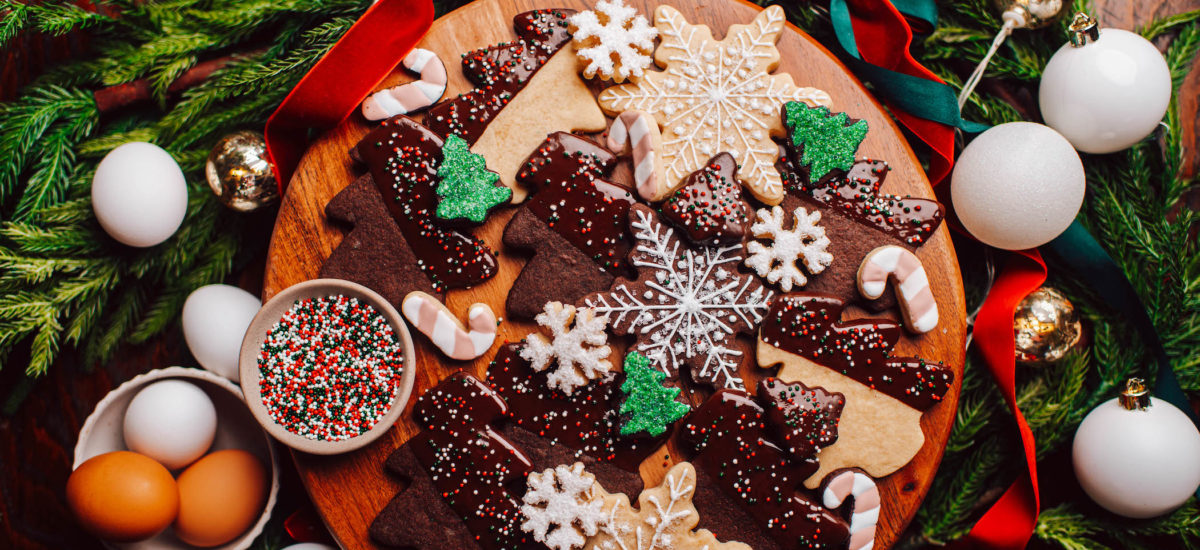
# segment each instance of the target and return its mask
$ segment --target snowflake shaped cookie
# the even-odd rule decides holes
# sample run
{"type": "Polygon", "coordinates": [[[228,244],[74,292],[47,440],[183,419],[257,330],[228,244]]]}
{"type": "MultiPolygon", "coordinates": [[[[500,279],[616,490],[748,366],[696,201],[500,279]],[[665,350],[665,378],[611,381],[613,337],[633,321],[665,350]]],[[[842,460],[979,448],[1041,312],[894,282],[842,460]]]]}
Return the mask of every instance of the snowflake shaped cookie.
{"type": "Polygon", "coordinates": [[[751,333],[761,321],[773,295],[754,277],[738,273],[737,267],[743,260],[741,243],[712,247],[686,243],[647,206],[638,204],[630,209],[630,226],[638,243],[629,256],[630,264],[640,272],[638,281],[618,279],[609,291],[587,295],[582,301],[597,314],[607,317],[615,334],[637,334],[636,350],[648,358],[671,378],[676,378],[684,366],[689,367],[693,380],[719,388],[745,388],[737,371],[743,353],[732,347],[734,333],[751,333]]]}
{"type": "Polygon", "coordinates": [[[544,312],[536,316],[537,323],[550,330],[550,338],[538,333],[530,334],[526,345],[520,352],[521,357],[531,362],[531,367],[536,371],[540,372],[550,368],[553,362],[558,365],[547,377],[548,385],[569,395],[577,388],[585,385],[591,380],[611,375],[612,365],[606,358],[610,355],[605,328],[608,320],[604,317],[597,317],[592,310],[582,309],[577,312],[575,307],[551,301],[545,307],[544,312]]]}
{"type": "Polygon", "coordinates": [[[599,0],[593,10],[582,11],[568,18],[577,55],[587,65],[583,70],[584,77],[591,78],[597,76],[620,83],[628,79],[636,81],[642,77],[651,60],[650,55],[654,48],[654,42],[659,30],[650,26],[644,16],[638,14],[635,8],[625,5],[623,0],[599,0]]]}
{"type": "Polygon", "coordinates": [[[612,87],[603,91],[598,100],[603,109],[614,116],[625,110],[636,109],[651,113],[662,128],[662,160],[666,165],[667,181],[673,184],[700,167],[715,154],[726,151],[734,154],[740,167],[738,177],[754,196],[768,204],[779,204],[785,195],[780,175],[774,166],[778,156],[778,147],[770,138],[785,134],[779,113],[787,101],[802,101],[812,105],[828,105],[831,100],[827,93],[817,89],[796,87],[788,74],[768,74],[778,66],[780,55],[775,44],[785,23],[784,11],[778,5],[765,8],[749,25],[732,25],[722,41],[713,40],[709,27],[689,24],[677,9],[661,5],[656,11],[655,24],[663,41],[655,52],[655,61],[664,71],[647,73],[639,82],[612,87]]]}
{"type": "Polygon", "coordinates": [[[531,473],[527,478],[527,491],[524,496],[521,510],[526,519],[521,525],[522,530],[533,534],[535,540],[554,550],[565,550],[583,547],[586,541],[585,536],[596,535],[599,525],[605,520],[603,509],[604,501],[593,496],[594,476],[585,471],[582,463],[576,462],[573,466],[559,465],[553,469],[531,473]]]}
{"type": "Polygon", "coordinates": [[[815,210],[810,214],[801,206],[794,210],[795,225],[793,229],[785,229],[785,213],[781,207],[775,206],[770,209],[763,208],[756,211],[757,221],[751,227],[751,233],[758,239],[747,243],[747,251],[751,254],[744,263],[761,277],[765,277],[769,282],[778,284],[783,291],[790,292],[794,286],[802,287],[809,282],[797,265],[801,261],[810,274],[818,274],[832,263],[833,257],[827,250],[831,240],[826,236],[824,227],[819,225],[821,214],[815,210]],[[767,246],[760,241],[765,238],[773,240],[773,245],[767,246]]]}

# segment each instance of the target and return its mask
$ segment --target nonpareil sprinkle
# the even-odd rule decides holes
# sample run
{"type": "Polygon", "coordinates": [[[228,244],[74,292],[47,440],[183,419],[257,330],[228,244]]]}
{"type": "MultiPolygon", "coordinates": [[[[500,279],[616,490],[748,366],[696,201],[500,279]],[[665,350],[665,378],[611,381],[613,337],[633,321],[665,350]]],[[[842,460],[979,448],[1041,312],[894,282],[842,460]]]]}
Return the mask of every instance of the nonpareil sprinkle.
{"type": "Polygon", "coordinates": [[[268,414],[279,424],[291,432],[312,440],[341,441],[360,435],[370,430],[388,411],[399,387],[404,366],[404,351],[391,326],[372,306],[342,295],[297,300],[270,330],[261,348],[258,360],[261,398],[268,414]]]}

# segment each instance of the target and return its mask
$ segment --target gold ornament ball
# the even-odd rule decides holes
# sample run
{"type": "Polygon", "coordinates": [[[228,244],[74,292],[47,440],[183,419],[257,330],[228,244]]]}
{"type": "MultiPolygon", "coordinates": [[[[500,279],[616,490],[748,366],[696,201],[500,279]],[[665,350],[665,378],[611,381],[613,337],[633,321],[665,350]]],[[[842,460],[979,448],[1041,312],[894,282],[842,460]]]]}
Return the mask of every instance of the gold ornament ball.
{"type": "Polygon", "coordinates": [[[1063,7],[1063,0],[993,0],[993,3],[1000,12],[1015,11],[1025,19],[1025,28],[1032,29],[1044,27],[1049,24],[1061,14],[1063,7]]]}
{"type": "Polygon", "coordinates": [[[1069,300],[1058,291],[1049,287],[1043,287],[1030,294],[1019,303],[1014,314],[1014,328],[1017,360],[1026,363],[1045,363],[1059,360],[1079,342],[1082,334],[1082,327],[1078,313],[1069,300]]]}
{"type": "Polygon", "coordinates": [[[223,137],[214,147],[208,156],[205,170],[206,178],[213,192],[224,205],[239,212],[249,212],[270,204],[278,200],[278,187],[267,158],[266,145],[262,134],[252,131],[241,131],[223,137]]]}

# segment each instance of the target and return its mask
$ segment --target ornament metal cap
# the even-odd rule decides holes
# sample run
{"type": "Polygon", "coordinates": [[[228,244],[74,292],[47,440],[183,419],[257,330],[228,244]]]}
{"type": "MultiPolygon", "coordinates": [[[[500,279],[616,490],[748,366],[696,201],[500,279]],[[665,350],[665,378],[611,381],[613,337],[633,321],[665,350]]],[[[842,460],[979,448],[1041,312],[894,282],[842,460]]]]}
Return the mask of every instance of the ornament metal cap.
{"type": "Polygon", "coordinates": [[[1130,378],[1126,383],[1126,387],[1121,393],[1118,399],[1121,406],[1128,410],[1144,410],[1151,406],[1151,398],[1143,380],[1139,378],[1130,378]]]}
{"type": "Polygon", "coordinates": [[[1074,47],[1081,47],[1087,44],[1098,40],[1100,35],[1098,23],[1095,19],[1086,13],[1082,12],[1077,12],[1073,18],[1068,30],[1068,34],[1070,42],[1074,47]]]}
{"type": "Polygon", "coordinates": [[[1005,15],[1005,19],[1014,16],[1013,27],[1033,29],[1047,26],[1062,13],[1063,0],[993,0],[993,4],[1005,15]]]}

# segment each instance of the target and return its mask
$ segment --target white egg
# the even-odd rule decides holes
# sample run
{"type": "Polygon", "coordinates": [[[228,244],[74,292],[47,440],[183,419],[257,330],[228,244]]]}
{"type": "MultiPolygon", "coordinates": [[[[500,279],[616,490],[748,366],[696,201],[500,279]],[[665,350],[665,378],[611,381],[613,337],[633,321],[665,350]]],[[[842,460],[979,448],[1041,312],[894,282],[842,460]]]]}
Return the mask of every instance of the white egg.
{"type": "Polygon", "coordinates": [[[91,189],[93,211],[104,230],[117,241],[136,247],[150,247],[166,241],[181,225],[187,210],[187,188],[183,172],[173,158],[166,151],[155,145],[143,142],[132,142],[121,145],[107,154],[97,167],[91,189]]]}
{"type": "Polygon", "coordinates": [[[206,369],[235,382],[239,381],[239,364],[240,347],[246,331],[261,306],[260,300],[248,292],[230,285],[215,284],[201,287],[193,291],[188,297],[182,311],[183,332],[188,347],[199,363],[206,369]]]}
{"type": "Polygon", "coordinates": [[[124,439],[127,449],[151,457],[173,471],[182,468],[203,456],[214,440],[217,424],[217,414],[214,404],[205,392],[194,384],[179,379],[170,379],[151,384],[142,389],[131,401],[126,411],[123,426],[124,439]]]}

